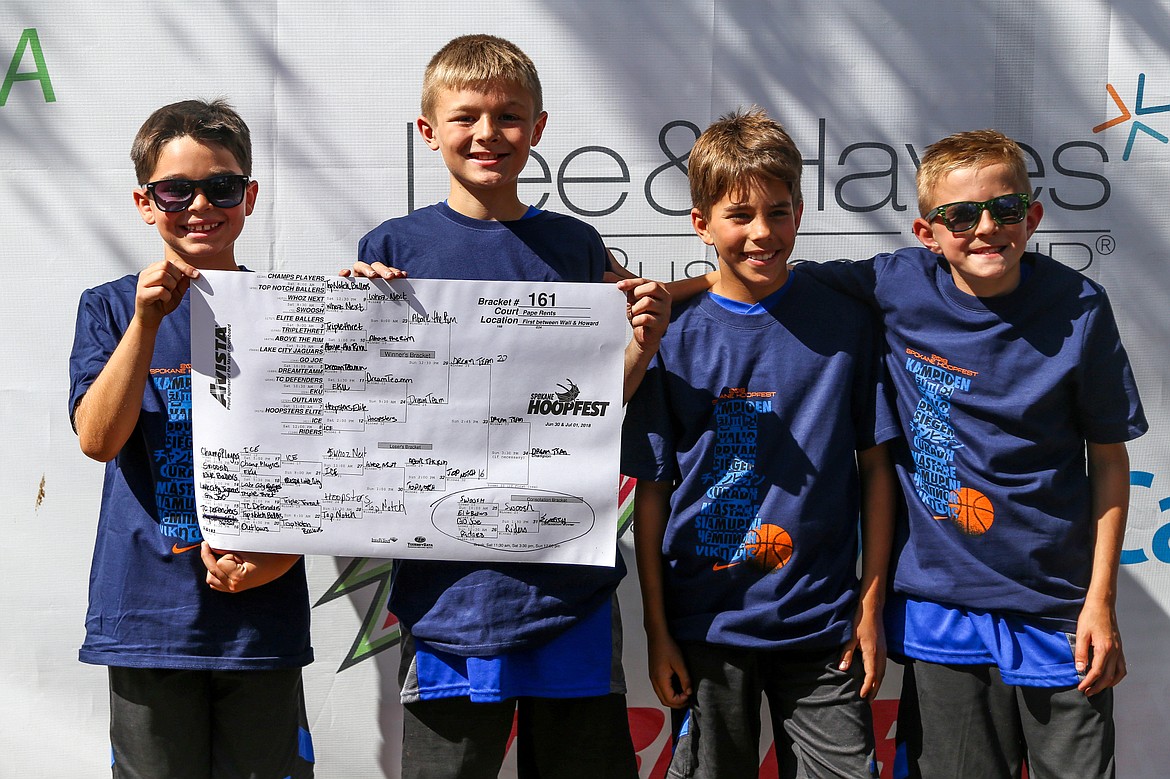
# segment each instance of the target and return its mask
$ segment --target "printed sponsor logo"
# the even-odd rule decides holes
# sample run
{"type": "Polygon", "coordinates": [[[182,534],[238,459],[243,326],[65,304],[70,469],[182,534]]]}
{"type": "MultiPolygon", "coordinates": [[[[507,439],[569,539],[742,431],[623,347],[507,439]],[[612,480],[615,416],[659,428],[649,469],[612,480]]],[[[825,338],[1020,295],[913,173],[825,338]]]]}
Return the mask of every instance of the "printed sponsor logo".
{"type": "MultiPolygon", "coordinates": [[[[1100,133],[1125,123],[1136,116],[1140,117],[1170,111],[1170,103],[1150,106],[1145,104],[1145,91],[1146,73],[1139,73],[1136,82],[1136,94],[1133,101],[1134,109],[1130,110],[1127,103],[1111,83],[1106,84],[1106,90],[1119,111],[1118,115],[1094,127],[1093,133],[1100,133]]],[[[1130,161],[1139,132],[1164,144],[1170,143],[1170,137],[1152,128],[1143,121],[1135,119],[1131,125],[1122,157],[1123,161],[1130,161]]]]}
{"type": "Polygon", "coordinates": [[[230,409],[230,362],[231,348],[230,325],[214,328],[214,380],[210,387],[212,396],[226,409],[230,409]]]}
{"type": "Polygon", "coordinates": [[[556,384],[558,391],[537,393],[532,393],[527,413],[531,415],[548,416],[605,416],[609,405],[610,401],[584,400],[580,399],[581,389],[570,379],[566,379],[564,384],[556,384]]]}
{"type": "Polygon", "coordinates": [[[427,541],[426,537],[419,535],[412,540],[407,542],[407,547],[413,549],[431,549],[435,546],[427,541]]]}

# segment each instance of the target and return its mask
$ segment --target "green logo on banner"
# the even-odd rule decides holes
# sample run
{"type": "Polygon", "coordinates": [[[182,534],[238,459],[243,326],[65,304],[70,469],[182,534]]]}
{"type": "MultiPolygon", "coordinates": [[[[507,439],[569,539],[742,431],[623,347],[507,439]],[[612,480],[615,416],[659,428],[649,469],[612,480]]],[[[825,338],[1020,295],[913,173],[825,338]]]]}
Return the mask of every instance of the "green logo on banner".
{"type": "Polygon", "coordinates": [[[0,91],[0,107],[5,106],[14,83],[18,81],[39,81],[41,86],[45,103],[55,102],[55,96],[36,29],[28,28],[23,31],[9,66],[0,91]],[[35,71],[18,72],[25,54],[30,49],[36,67],[35,71]]]}

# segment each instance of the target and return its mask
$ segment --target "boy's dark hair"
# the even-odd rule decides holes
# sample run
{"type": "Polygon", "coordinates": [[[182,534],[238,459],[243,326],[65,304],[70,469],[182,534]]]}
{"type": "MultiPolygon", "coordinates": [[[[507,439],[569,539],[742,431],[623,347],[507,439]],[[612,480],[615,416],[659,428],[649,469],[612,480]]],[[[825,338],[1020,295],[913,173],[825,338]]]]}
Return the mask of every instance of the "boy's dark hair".
{"type": "Polygon", "coordinates": [[[990,129],[954,133],[928,146],[923,155],[916,177],[917,196],[920,214],[923,218],[940,203],[935,202],[934,190],[947,174],[955,170],[969,168],[981,168],[996,164],[1006,165],[1018,191],[1030,194],[1032,190],[1023,151],[1015,141],[998,131],[990,129]]]}
{"type": "Polygon", "coordinates": [[[688,177],[693,207],[708,218],[715,203],[727,193],[737,194],[754,181],[766,178],[778,180],[788,184],[795,206],[801,202],[800,180],[802,169],[802,159],[799,151],[787,132],[761,108],[754,106],[747,110],[740,109],[724,115],[706,129],[695,143],[688,160],[688,177]]]}
{"type": "Polygon", "coordinates": [[[166,105],[154,111],[139,130],[134,140],[130,154],[139,184],[146,184],[154,171],[162,149],[168,142],[176,138],[188,136],[203,144],[215,144],[231,152],[244,175],[251,176],[252,154],[249,128],[237,112],[223,98],[211,101],[187,100],[166,105]]]}
{"type": "Polygon", "coordinates": [[[494,82],[512,82],[524,88],[533,98],[536,116],[542,112],[542,89],[535,66],[529,57],[513,43],[502,38],[483,34],[457,37],[446,44],[432,57],[425,70],[421,95],[421,114],[432,121],[439,93],[445,89],[479,89],[490,86],[494,82]]]}

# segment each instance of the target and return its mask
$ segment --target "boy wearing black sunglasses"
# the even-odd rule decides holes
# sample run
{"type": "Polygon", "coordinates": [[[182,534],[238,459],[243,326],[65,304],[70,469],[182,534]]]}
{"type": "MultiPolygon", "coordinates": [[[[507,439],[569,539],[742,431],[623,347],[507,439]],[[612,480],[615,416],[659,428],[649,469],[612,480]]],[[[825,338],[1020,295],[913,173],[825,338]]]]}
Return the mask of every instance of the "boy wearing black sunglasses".
{"type": "Polygon", "coordinates": [[[213,552],[202,539],[194,511],[192,468],[189,285],[202,269],[237,270],[233,246],[254,206],[258,185],[250,180],[251,148],[248,127],[224,102],[183,101],[157,109],[139,130],[131,151],[140,186],[133,195],[142,219],[157,229],[163,241],[163,258],[140,272],[86,291],[81,298],[70,365],[70,415],[85,454],[106,464],[81,661],[109,667],[114,777],[313,776],[312,751],[305,715],[300,668],[312,660],[305,567],[299,556],[213,552]]]}
{"type": "Polygon", "coordinates": [[[805,263],[799,269],[872,304],[883,316],[904,439],[895,456],[908,514],[896,538],[893,589],[885,611],[890,653],[906,662],[896,740],[910,777],[1017,777],[1024,760],[1033,779],[1114,775],[1112,689],[1126,673],[1116,618],[1116,580],[1128,501],[1129,467],[1125,443],[1148,429],[1133,376],[1106,293],[1097,283],[1025,246],[1042,218],[1019,145],[996,131],[986,130],[954,134],[928,147],[916,178],[920,213],[912,229],[923,245],[857,262],[805,263]]]}

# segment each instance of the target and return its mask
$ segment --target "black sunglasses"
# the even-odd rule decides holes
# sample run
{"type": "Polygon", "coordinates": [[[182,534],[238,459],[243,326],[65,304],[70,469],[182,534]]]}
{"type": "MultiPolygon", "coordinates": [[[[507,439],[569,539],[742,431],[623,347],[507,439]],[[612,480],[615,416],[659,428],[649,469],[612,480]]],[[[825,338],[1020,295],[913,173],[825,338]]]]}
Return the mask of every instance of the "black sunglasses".
{"type": "Polygon", "coordinates": [[[987,210],[997,224],[1008,225],[1020,223],[1025,219],[1031,198],[1027,193],[1014,193],[992,198],[984,202],[964,201],[945,204],[933,209],[925,219],[930,222],[939,217],[947,229],[953,233],[961,233],[972,229],[980,222],[982,210],[987,210]]]}
{"type": "Polygon", "coordinates": [[[145,184],[145,188],[152,197],[157,208],[164,212],[178,212],[187,209],[194,200],[197,190],[202,191],[207,201],[217,208],[232,208],[238,206],[244,199],[249,177],[238,174],[223,174],[200,180],[194,180],[177,178],[156,181],[145,184]]]}

